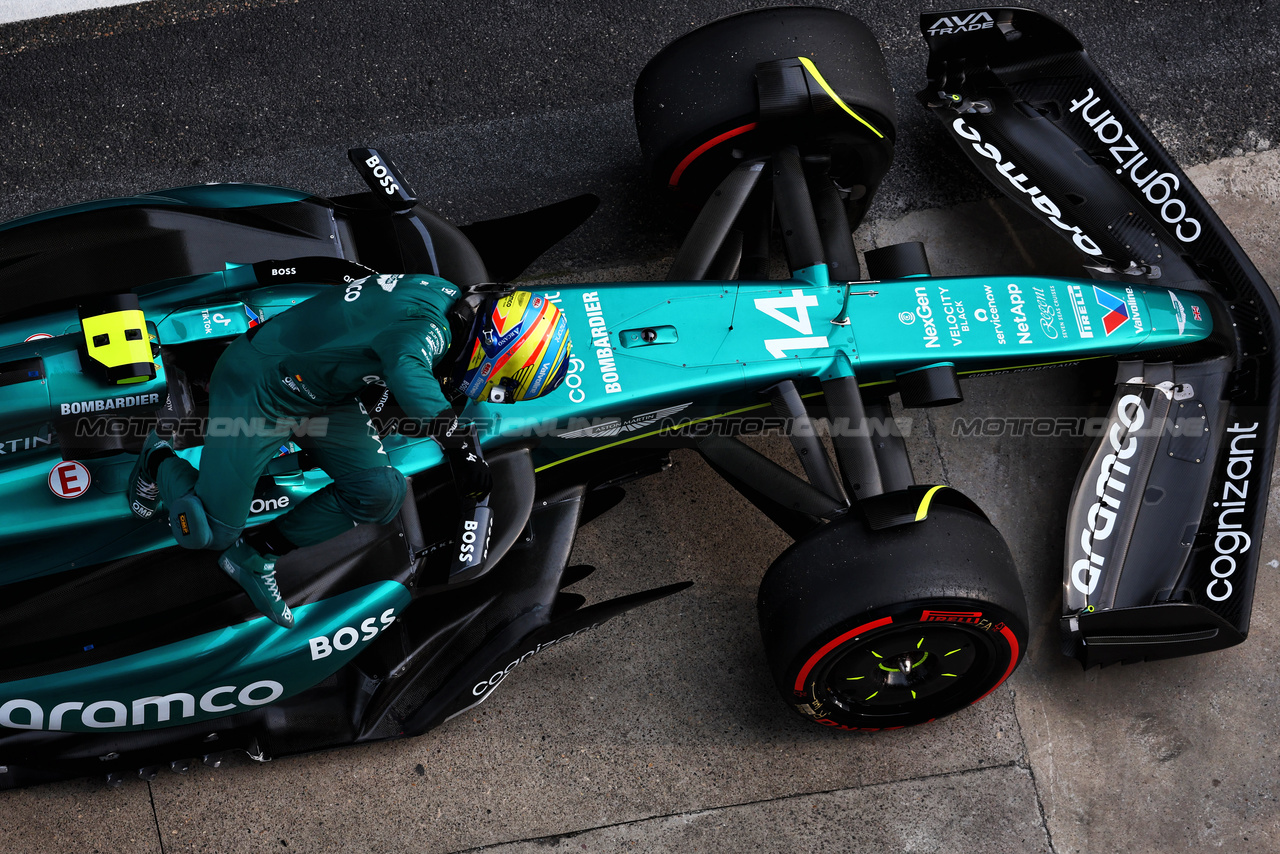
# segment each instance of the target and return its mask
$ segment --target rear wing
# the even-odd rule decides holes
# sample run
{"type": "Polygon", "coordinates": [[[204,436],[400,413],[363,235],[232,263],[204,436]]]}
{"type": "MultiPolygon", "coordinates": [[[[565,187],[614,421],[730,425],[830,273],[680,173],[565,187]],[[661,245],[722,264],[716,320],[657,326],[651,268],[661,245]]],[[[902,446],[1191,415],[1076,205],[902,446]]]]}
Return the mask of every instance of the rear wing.
{"type": "MultiPolygon", "coordinates": [[[[1164,506],[1159,524],[1144,495],[1131,492],[1121,509],[1097,504],[1094,485],[1108,463],[1105,436],[1086,464],[1073,502],[1065,565],[1063,625],[1068,653],[1089,665],[1182,655],[1239,643],[1247,635],[1274,454],[1278,409],[1276,340],[1280,311],[1272,291],[1209,205],[1064,26],[1035,11],[1007,6],[924,13],[920,25],[930,50],[927,87],[918,96],[992,184],[1075,246],[1094,278],[1175,288],[1204,294],[1214,313],[1220,359],[1204,364],[1192,386],[1213,392],[1204,426],[1213,432],[1200,457],[1183,453],[1190,441],[1174,418],[1142,478],[1167,479],[1174,462],[1194,473],[1177,479],[1177,512],[1164,506]],[[1096,523],[1103,511],[1116,511],[1114,541],[1106,544],[1103,566],[1078,563],[1097,554],[1074,527],[1087,531],[1091,509],[1096,523]],[[1160,558],[1153,560],[1150,551],[1159,544],[1160,558]],[[1170,457],[1169,441],[1179,444],[1170,457]]],[[[1204,360],[1206,354],[1172,351],[1153,356],[1123,378],[1108,424],[1122,428],[1137,409],[1124,410],[1120,400],[1136,395],[1147,413],[1168,410],[1175,376],[1161,393],[1153,376],[1188,371],[1187,362],[1204,360]]]]}

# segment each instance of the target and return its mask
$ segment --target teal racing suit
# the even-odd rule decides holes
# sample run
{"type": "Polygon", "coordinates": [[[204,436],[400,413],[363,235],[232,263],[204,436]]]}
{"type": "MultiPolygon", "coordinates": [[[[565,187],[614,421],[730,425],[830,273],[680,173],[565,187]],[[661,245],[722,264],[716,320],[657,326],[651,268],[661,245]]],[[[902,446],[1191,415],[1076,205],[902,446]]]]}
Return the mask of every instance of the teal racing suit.
{"type": "Polygon", "coordinates": [[[408,418],[420,419],[452,418],[453,413],[432,370],[450,347],[451,335],[446,313],[460,295],[458,288],[438,277],[423,275],[376,275],[322,292],[238,337],[217,361],[210,383],[209,420],[198,472],[182,458],[165,459],[156,473],[160,499],[170,507],[193,491],[208,520],[214,540],[200,547],[227,548],[244,528],[259,477],[284,443],[292,441],[312,453],[333,482],[310,496],[277,521],[277,528],[295,545],[305,546],[326,540],[361,522],[386,523],[395,518],[406,493],[406,479],[391,465],[371,420],[355,395],[368,384],[386,384],[408,418]]]}

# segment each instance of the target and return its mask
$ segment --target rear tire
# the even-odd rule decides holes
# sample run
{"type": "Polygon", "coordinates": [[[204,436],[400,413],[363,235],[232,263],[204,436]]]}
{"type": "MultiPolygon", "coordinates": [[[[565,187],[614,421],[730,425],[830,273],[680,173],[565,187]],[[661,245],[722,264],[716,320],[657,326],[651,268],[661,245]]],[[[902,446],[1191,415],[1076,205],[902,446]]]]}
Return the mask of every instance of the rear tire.
{"type": "Polygon", "coordinates": [[[758,132],[749,128],[757,119],[756,64],[774,59],[808,58],[839,97],[877,131],[871,131],[831,103],[820,121],[804,123],[804,140],[788,140],[802,145],[802,153],[831,155],[833,178],[868,199],[888,168],[896,132],[895,98],[875,35],[856,17],[831,9],[788,7],[753,10],[722,18],[673,41],[650,61],[637,80],[634,101],[637,130],[643,152],[659,183],[679,191],[682,200],[700,204],[743,154],[762,147],[758,132]]]}
{"type": "Polygon", "coordinates": [[[934,504],[924,522],[873,532],[858,518],[832,522],[783,552],[762,581],[758,603],[766,654],[779,692],[798,713],[821,725],[853,730],[878,730],[926,723],[979,701],[1006,680],[1026,651],[1028,633],[1025,601],[1012,559],[1002,537],[986,519],[969,508],[934,504]]]}

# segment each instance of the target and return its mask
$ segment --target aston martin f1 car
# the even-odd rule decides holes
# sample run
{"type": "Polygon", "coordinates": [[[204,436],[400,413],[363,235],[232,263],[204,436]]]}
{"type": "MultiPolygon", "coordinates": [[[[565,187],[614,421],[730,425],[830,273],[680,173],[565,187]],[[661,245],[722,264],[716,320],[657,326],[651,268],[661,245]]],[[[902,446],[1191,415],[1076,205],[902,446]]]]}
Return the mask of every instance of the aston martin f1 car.
{"type": "MultiPolygon", "coordinates": [[[[283,556],[277,570],[297,623],[288,631],[263,618],[206,553],[177,549],[164,522],[134,517],[124,494],[141,440],[157,421],[170,422],[180,453],[198,465],[212,367],[231,340],[326,288],[394,287],[405,274],[438,274],[474,295],[503,289],[537,255],[591,214],[590,196],[459,229],[428,209],[383,151],[349,151],[369,191],[332,200],[278,187],[234,184],[187,187],[63,208],[0,225],[0,628],[0,788],[105,771],[111,778],[243,750],[258,759],[421,733],[487,698],[519,662],[629,609],[680,591],[685,582],[592,604],[566,589],[593,569],[568,565],[577,527],[617,505],[625,481],[662,472],[672,446],[695,447],[717,473],[795,540],[765,573],[758,596],[762,638],[780,697],[818,725],[868,731],[924,723],[980,700],[1008,679],[1028,648],[1027,608],[1007,545],[979,508],[953,487],[917,483],[888,403],[941,407],[961,400],[960,377],[1115,358],[1115,396],[1072,496],[1064,559],[1063,646],[1086,666],[1207,652],[1245,640],[1277,429],[1276,299],[1198,192],[1063,26],[1030,9],[994,7],[924,14],[929,83],[919,96],[984,175],[1079,251],[1089,279],[1016,276],[933,278],[920,244],[886,246],[858,257],[851,239],[893,157],[897,113],[884,62],[871,30],[847,13],[815,8],[765,9],[724,18],[672,42],[643,69],[634,94],[640,145],[660,185],[696,217],[665,281],[538,287],[568,315],[575,350],[564,385],[536,402],[469,405],[494,474],[490,552],[454,573],[457,496],[438,448],[371,376],[367,407],[412,490],[398,517],[283,556]],[[737,435],[767,423],[784,424],[800,462],[791,469],[760,454],[737,435]],[[769,278],[774,238],[784,247],[788,278],[769,278]]],[[[265,524],[328,480],[287,436],[259,483],[250,524],[265,524]]]]}

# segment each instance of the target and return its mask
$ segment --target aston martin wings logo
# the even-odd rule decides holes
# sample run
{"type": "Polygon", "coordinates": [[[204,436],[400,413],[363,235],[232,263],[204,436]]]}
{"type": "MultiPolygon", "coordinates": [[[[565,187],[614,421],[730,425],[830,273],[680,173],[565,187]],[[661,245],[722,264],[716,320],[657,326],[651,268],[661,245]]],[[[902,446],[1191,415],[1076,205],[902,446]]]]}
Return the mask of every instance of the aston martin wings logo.
{"type": "Polygon", "coordinates": [[[626,419],[612,418],[587,427],[560,433],[557,437],[562,439],[592,437],[609,437],[639,430],[676,414],[690,406],[692,402],[678,405],[636,415],[626,419]]]}

